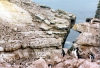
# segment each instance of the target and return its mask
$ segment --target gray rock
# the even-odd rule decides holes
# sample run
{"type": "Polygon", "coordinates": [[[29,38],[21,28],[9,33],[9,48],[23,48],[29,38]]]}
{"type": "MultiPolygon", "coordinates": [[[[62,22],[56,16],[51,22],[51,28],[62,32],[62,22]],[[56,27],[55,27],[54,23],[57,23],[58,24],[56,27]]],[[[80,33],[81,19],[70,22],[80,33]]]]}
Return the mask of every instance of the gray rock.
{"type": "Polygon", "coordinates": [[[45,24],[41,24],[40,27],[42,29],[46,31],[50,29],[51,27],[45,24]]]}
{"type": "Polygon", "coordinates": [[[50,25],[50,22],[48,20],[44,20],[45,23],[49,25],[50,25]]]}
{"type": "Polygon", "coordinates": [[[66,25],[62,24],[57,24],[54,26],[58,29],[67,29],[68,27],[66,25]]]}
{"type": "Polygon", "coordinates": [[[42,20],[46,19],[42,16],[43,15],[38,14],[36,15],[35,15],[37,19],[42,20]]]}
{"type": "Polygon", "coordinates": [[[3,52],[4,50],[4,48],[2,47],[0,47],[0,52],[3,52]]]}
{"type": "Polygon", "coordinates": [[[62,10],[58,9],[58,10],[55,11],[59,14],[63,14],[66,15],[68,13],[62,10]]]}
{"type": "Polygon", "coordinates": [[[54,34],[53,33],[52,31],[47,31],[46,33],[50,35],[54,34]]]}

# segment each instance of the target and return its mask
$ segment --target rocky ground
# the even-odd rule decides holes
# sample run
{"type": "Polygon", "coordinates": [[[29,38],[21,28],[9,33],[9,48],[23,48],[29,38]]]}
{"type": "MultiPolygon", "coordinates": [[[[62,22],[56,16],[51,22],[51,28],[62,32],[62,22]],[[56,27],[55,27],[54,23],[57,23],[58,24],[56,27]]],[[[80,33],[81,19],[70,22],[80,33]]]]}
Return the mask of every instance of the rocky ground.
{"type": "Polygon", "coordinates": [[[55,10],[50,8],[50,7],[42,5],[39,5],[35,3],[30,0],[0,0],[0,68],[99,68],[100,66],[100,24],[100,20],[96,19],[91,20],[91,22],[89,22],[73,25],[75,24],[75,20],[76,18],[73,14],[66,12],[62,10],[55,10]],[[70,30],[73,27],[73,29],[79,32],[80,32],[80,34],[76,41],[73,44],[72,48],[68,49],[67,48],[63,48],[67,35],[69,34],[70,30]],[[79,56],[81,56],[81,58],[77,58],[73,52],[75,48],[79,48],[79,56]],[[92,55],[91,54],[94,56],[94,59],[92,60],[88,57],[92,55]]]}

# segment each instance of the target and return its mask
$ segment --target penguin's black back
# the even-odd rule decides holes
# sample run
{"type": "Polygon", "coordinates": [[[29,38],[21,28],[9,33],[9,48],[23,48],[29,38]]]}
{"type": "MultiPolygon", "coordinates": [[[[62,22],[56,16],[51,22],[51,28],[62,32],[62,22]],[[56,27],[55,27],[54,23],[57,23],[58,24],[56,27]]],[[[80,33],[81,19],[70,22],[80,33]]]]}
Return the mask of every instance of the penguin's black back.
{"type": "Polygon", "coordinates": [[[91,61],[92,63],[95,58],[93,53],[90,53],[90,54],[91,61]]]}
{"type": "Polygon", "coordinates": [[[65,52],[62,48],[62,56],[64,57],[65,56],[65,52]]]}
{"type": "Polygon", "coordinates": [[[82,58],[79,54],[79,48],[78,47],[74,49],[76,49],[78,59],[81,58],[82,58]]]}

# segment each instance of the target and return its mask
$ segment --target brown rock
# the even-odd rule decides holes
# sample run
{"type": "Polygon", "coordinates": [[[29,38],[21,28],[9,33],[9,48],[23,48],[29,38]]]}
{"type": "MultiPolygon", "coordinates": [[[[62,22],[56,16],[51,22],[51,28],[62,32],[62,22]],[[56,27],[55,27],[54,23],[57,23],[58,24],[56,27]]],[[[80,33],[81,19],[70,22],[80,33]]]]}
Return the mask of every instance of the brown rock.
{"type": "Polygon", "coordinates": [[[60,63],[53,67],[54,68],[64,68],[64,63],[60,62],[62,63],[60,63]]]}
{"type": "Polygon", "coordinates": [[[0,63],[0,68],[20,68],[22,66],[17,65],[13,65],[6,63],[0,63]]]}
{"type": "Polygon", "coordinates": [[[63,67],[66,67],[71,68],[69,67],[73,68],[77,68],[86,60],[82,59],[77,60],[79,59],[69,59],[65,61],[64,64],[65,66],[63,67]]]}
{"type": "Polygon", "coordinates": [[[80,45],[91,46],[100,46],[100,38],[97,36],[93,34],[88,32],[83,32],[85,33],[81,33],[77,39],[76,43],[80,45]]]}
{"type": "Polygon", "coordinates": [[[48,65],[44,59],[40,58],[39,60],[32,62],[32,64],[26,68],[48,68],[48,65]]]}
{"type": "Polygon", "coordinates": [[[94,63],[86,61],[84,63],[79,66],[79,68],[100,68],[100,65],[96,64],[98,63],[92,62],[94,63]]]}

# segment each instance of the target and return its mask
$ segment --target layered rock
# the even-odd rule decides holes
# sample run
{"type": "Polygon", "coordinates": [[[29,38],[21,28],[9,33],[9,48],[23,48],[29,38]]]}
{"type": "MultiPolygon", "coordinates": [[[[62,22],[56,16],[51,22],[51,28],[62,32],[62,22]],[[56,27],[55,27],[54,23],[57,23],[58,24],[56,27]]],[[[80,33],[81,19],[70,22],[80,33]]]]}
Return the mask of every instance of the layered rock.
{"type": "Polygon", "coordinates": [[[86,58],[90,59],[89,58],[91,52],[94,56],[96,58],[93,60],[97,60],[95,61],[100,60],[99,56],[100,58],[100,24],[98,19],[95,19],[95,21],[90,20],[92,21],[89,23],[83,23],[77,24],[72,28],[75,30],[79,32],[81,32],[81,33],[74,44],[72,44],[76,47],[79,47],[80,52],[81,50],[80,54],[82,57],[86,59],[86,58]]]}
{"type": "Polygon", "coordinates": [[[28,59],[32,60],[32,61],[37,59],[41,57],[46,59],[46,60],[50,59],[54,59],[53,55],[58,54],[58,55],[62,53],[62,51],[61,49],[64,44],[65,39],[67,36],[71,28],[75,22],[75,18],[76,18],[73,14],[65,12],[61,10],[54,10],[48,7],[39,5],[34,3],[30,0],[0,0],[0,62],[6,62],[19,64],[23,62],[24,63],[23,61],[28,61],[28,59]]]}
{"type": "Polygon", "coordinates": [[[95,62],[89,62],[88,60],[82,59],[69,59],[65,61],[54,66],[54,68],[99,68],[100,66],[95,62]]]}
{"type": "Polygon", "coordinates": [[[75,17],[73,14],[65,12],[62,10],[54,10],[47,6],[41,5],[36,4],[30,0],[0,0],[0,68],[43,68],[51,68],[49,67],[56,68],[100,68],[100,20],[98,19],[94,19],[87,23],[82,23],[74,25],[75,22],[75,17]],[[73,45],[74,47],[78,47],[80,52],[79,53],[81,57],[81,59],[75,58],[73,54],[69,54],[69,50],[65,48],[62,50],[63,44],[64,46],[65,39],[67,36],[70,30],[73,25],[75,26],[73,28],[73,29],[81,33],[73,45]],[[92,53],[95,57],[92,63],[91,60],[90,61],[89,54],[92,53]],[[64,54],[66,55],[62,55],[62,53],[64,54]]]}
{"type": "Polygon", "coordinates": [[[62,61],[56,65],[54,65],[54,68],[100,68],[100,57],[99,59],[100,55],[100,26],[99,19],[94,19],[94,18],[89,22],[77,24],[74,25],[73,29],[79,32],[80,32],[80,34],[78,38],[76,40],[71,48],[64,52],[67,52],[65,56],[62,58],[64,60],[62,61]],[[75,51],[76,47],[77,49],[78,47],[79,51],[76,51],[78,52],[78,56],[77,54],[75,51]],[[76,57],[79,56],[79,58],[76,57]]]}
{"type": "Polygon", "coordinates": [[[30,63],[30,62],[27,63],[22,66],[22,65],[11,65],[7,63],[4,63],[0,64],[0,67],[3,68],[9,68],[7,67],[12,68],[24,68],[23,66],[25,66],[25,68],[95,68],[100,68],[100,64],[99,66],[96,62],[89,62],[88,60],[82,59],[69,59],[60,63],[59,63],[54,66],[50,64],[49,63],[49,67],[48,65],[44,59],[40,59],[35,61],[34,61],[30,63]]]}

